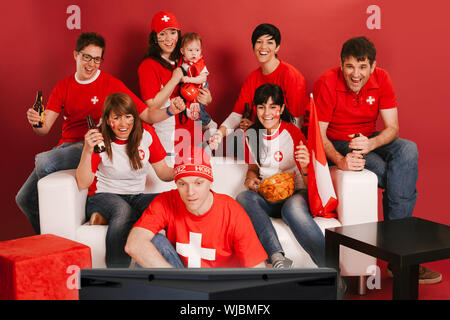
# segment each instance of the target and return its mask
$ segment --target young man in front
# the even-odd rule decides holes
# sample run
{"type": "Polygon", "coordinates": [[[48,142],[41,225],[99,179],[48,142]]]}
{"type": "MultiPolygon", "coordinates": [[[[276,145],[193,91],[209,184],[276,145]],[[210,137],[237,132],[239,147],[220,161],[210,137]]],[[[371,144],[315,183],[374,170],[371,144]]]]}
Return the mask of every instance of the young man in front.
{"type": "MultiPolygon", "coordinates": [[[[417,196],[416,185],[418,174],[418,151],[415,143],[398,137],[399,127],[397,103],[393,86],[388,73],[383,69],[376,67],[376,50],[373,43],[365,37],[354,37],[345,42],[341,51],[341,65],[326,72],[319,78],[314,87],[314,94],[321,133],[327,158],[342,170],[358,171],[365,168],[375,173],[378,178],[378,186],[383,189],[383,212],[385,220],[400,219],[412,216],[417,196]],[[384,125],[383,130],[377,131],[375,126],[379,113],[384,125]]],[[[441,281],[442,275],[420,265],[419,272],[419,283],[435,283],[441,281]]],[[[392,275],[389,265],[388,274],[392,275]]]]}
{"type": "Polygon", "coordinates": [[[211,149],[216,149],[224,137],[238,128],[245,130],[252,125],[256,116],[256,112],[253,103],[254,94],[257,88],[262,85],[267,83],[276,84],[282,88],[285,99],[285,103],[290,112],[296,120],[296,125],[300,127],[302,122],[307,100],[306,97],[306,83],[302,74],[293,66],[278,58],[278,52],[280,48],[281,38],[281,34],[278,28],[271,24],[264,23],[256,27],[252,34],[251,39],[254,53],[259,65],[260,66],[248,76],[241,88],[239,96],[235,104],[233,111],[221,125],[215,135],[209,139],[211,149]]]}
{"type": "MultiPolygon", "coordinates": [[[[61,170],[77,168],[83,148],[84,136],[88,130],[86,115],[91,115],[97,125],[102,113],[105,98],[111,93],[120,92],[128,94],[135,103],[141,118],[148,123],[151,119],[149,110],[145,104],[138,98],[118,79],[100,70],[100,66],[103,61],[105,46],[105,39],[100,35],[93,32],[81,33],[77,41],[73,53],[76,69],[75,73],[63,80],[59,81],[51,93],[44,112],[44,119],[42,128],[33,128],[34,132],[41,136],[46,135],[51,129],[57,118],[62,114],[64,118],[62,129],[61,138],[57,146],[51,150],[37,154],[35,158],[35,167],[31,174],[16,196],[16,202],[30,222],[36,234],[40,234],[38,195],[37,184],[39,180],[51,173],[61,170]]],[[[40,115],[30,107],[27,111],[27,119],[31,126],[37,124],[40,120],[40,115]]]]}
{"type": "Polygon", "coordinates": [[[186,156],[175,164],[174,170],[177,189],[162,193],[154,199],[130,232],[125,250],[136,262],[139,266],[147,268],[182,267],[198,268],[202,267],[225,268],[248,267],[257,267],[264,268],[267,255],[259,241],[250,219],[242,207],[232,198],[223,194],[218,194],[210,189],[213,180],[212,171],[208,155],[199,147],[194,147],[183,154],[191,156],[186,156]],[[164,229],[167,237],[157,233],[164,229]]]}

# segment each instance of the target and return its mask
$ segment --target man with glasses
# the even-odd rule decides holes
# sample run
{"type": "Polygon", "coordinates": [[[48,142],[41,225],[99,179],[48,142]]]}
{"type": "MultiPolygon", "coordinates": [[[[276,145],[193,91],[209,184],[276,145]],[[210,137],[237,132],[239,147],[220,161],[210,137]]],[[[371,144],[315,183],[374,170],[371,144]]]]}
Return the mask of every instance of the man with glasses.
{"type": "MultiPolygon", "coordinates": [[[[77,168],[82,153],[84,137],[88,129],[86,117],[91,114],[96,124],[100,120],[105,99],[110,93],[120,92],[128,94],[134,101],[142,119],[147,121],[149,110],[143,102],[138,98],[119,80],[99,69],[103,59],[105,44],[103,37],[95,33],[82,33],[77,40],[73,56],[76,62],[76,73],[58,83],[51,93],[44,112],[44,122],[42,127],[38,128],[33,127],[34,132],[41,136],[46,135],[51,129],[57,118],[62,113],[64,118],[61,138],[57,146],[51,150],[35,155],[35,167],[31,174],[16,196],[16,202],[28,219],[36,233],[40,233],[39,217],[38,194],[37,186],[38,180],[49,174],[60,170],[73,169],[77,168]]],[[[29,124],[34,125],[39,122],[40,117],[36,111],[31,108],[26,111],[29,124]]]]}

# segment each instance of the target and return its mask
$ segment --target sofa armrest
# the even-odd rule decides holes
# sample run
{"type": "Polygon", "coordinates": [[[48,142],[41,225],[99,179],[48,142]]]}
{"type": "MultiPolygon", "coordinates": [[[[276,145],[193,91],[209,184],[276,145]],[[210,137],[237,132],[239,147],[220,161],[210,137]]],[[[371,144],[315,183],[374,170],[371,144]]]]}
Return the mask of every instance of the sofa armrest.
{"type": "Polygon", "coordinates": [[[53,173],[39,180],[38,186],[40,221],[41,233],[49,233],[73,240],[76,240],[76,229],[85,222],[85,207],[88,190],[79,190],[76,182],[75,175],[76,169],[64,170],[53,173]]]}
{"type": "Polygon", "coordinates": [[[378,202],[377,198],[378,194],[378,183],[376,175],[372,172],[366,169],[359,171],[346,171],[340,170],[333,165],[330,169],[331,176],[338,200],[338,205],[337,209],[338,219],[342,225],[348,225],[365,223],[378,221],[378,202]]]}

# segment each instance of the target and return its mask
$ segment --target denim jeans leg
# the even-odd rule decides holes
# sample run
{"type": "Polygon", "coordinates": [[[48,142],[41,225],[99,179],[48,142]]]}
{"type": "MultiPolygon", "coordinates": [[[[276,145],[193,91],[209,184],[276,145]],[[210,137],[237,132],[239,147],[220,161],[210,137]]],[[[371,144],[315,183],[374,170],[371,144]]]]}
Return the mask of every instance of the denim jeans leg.
{"type": "MultiPolygon", "coordinates": [[[[412,216],[417,197],[416,185],[418,177],[418,152],[417,145],[413,142],[405,139],[397,138],[387,145],[379,147],[365,156],[366,161],[365,168],[375,173],[378,179],[378,186],[384,190],[383,195],[383,215],[385,220],[399,219],[412,216]]],[[[348,141],[332,141],[337,151],[344,155],[351,151],[348,147],[348,141]]]]}
{"type": "Polygon", "coordinates": [[[131,259],[124,249],[129,233],[131,229],[136,221],[135,217],[137,216],[136,212],[130,205],[126,196],[109,193],[99,193],[88,197],[86,205],[86,215],[88,220],[93,212],[98,212],[109,220],[108,228],[105,241],[106,241],[106,265],[110,268],[121,268],[129,266],[131,259]]]}
{"type": "Polygon", "coordinates": [[[32,226],[36,234],[40,234],[40,226],[38,204],[38,195],[37,184],[39,179],[34,168],[32,172],[26,181],[17,194],[15,198],[16,203],[20,209],[24,214],[32,226]]]}
{"type": "Polygon", "coordinates": [[[38,191],[37,185],[38,180],[49,174],[60,170],[73,169],[77,168],[80,159],[83,146],[82,142],[77,143],[65,143],[52,149],[52,150],[37,154],[35,158],[35,168],[19,191],[15,198],[18,206],[23,212],[31,224],[35,232],[38,234],[40,233],[39,216],[38,191]]]}
{"type": "Polygon", "coordinates": [[[315,264],[319,267],[325,267],[325,239],[321,230],[311,215],[307,199],[308,199],[307,192],[305,191],[298,191],[288,199],[284,203],[281,210],[282,220],[289,226],[297,240],[300,244],[310,256],[315,264]]]}
{"type": "Polygon", "coordinates": [[[136,216],[132,218],[136,221],[140,218],[143,212],[147,209],[154,198],[160,194],[158,193],[150,194],[146,194],[142,193],[141,194],[133,195],[130,198],[130,204],[135,211],[136,215],[136,216]]]}
{"type": "Polygon", "coordinates": [[[168,263],[172,265],[173,267],[178,268],[185,268],[185,267],[180,258],[178,254],[173,246],[165,236],[158,233],[153,237],[153,238],[151,242],[158,250],[168,263]]]}
{"type": "MultiPolygon", "coordinates": [[[[417,146],[414,142],[404,139],[398,138],[390,143],[373,151],[385,160],[386,164],[385,173],[385,190],[383,194],[383,201],[384,219],[389,220],[406,218],[412,216],[417,197],[417,193],[416,186],[418,178],[418,151],[417,146]]],[[[373,164],[366,162],[366,167],[372,171],[377,169],[370,166],[373,164]]]]}
{"type": "Polygon", "coordinates": [[[37,175],[39,179],[41,179],[51,173],[62,170],[73,169],[77,168],[80,160],[83,148],[84,142],[78,142],[76,143],[65,143],[52,149],[52,150],[37,154],[35,160],[35,166],[37,175]]]}
{"type": "Polygon", "coordinates": [[[276,215],[274,211],[279,211],[280,206],[276,206],[268,203],[261,195],[256,192],[247,189],[239,194],[236,199],[247,213],[251,220],[254,228],[259,239],[269,258],[276,253],[284,253],[276,232],[274,227],[269,217],[276,215]]]}

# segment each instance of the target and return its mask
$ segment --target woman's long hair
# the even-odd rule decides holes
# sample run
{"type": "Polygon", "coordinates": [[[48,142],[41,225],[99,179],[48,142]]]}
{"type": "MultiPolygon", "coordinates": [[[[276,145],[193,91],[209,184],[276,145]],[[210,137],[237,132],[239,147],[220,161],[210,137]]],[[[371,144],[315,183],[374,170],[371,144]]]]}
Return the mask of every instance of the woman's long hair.
{"type": "Polygon", "coordinates": [[[158,43],[156,31],[152,30],[148,38],[148,47],[144,59],[150,58],[158,62],[167,69],[172,70],[175,68],[181,56],[181,50],[180,52],[181,44],[181,31],[177,30],[178,34],[178,38],[177,43],[174,50],[171,54],[169,58],[171,61],[175,62],[175,66],[171,64],[161,56],[162,50],[158,43]]]}
{"type": "Polygon", "coordinates": [[[108,122],[111,112],[113,112],[118,116],[130,114],[134,117],[134,124],[127,141],[126,152],[129,158],[130,164],[133,170],[137,170],[142,168],[142,164],[139,155],[138,147],[139,147],[142,137],[143,131],[143,127],[136,107],[134,102],[129,95],[122,93],[114,93],[107,96],[105,100],[102,116],[101,131],[103,136],[107,154],[110,160],[113,161],[113,156],[111,146],[111,142],[116,138],[114,132],[108,124],[108,122]]]}
{"type": "MultiPolygon", "coordinates": [[[[158,43],[157,37],[157,33],[153,30],[152,30],[148,38],[148,46],[147,51],[143,59],[150,58],[160,63],[163,67],[172,71],[178,66],[179,61],[181,57],[181,44],[182,38],[180,30],[177,30],[178,36],[177,43],[174,50],[171,54],[169,58],[172,61],[176,64],[172,64],[162,57],[162,50],[158,43]]],[[[183,125],[187,120],[187,114],[185,109],[184,111],[178,114],[179,120],[183,125]]],[[[182,99],[186,102],[184,98],[182,99]]]]}
{"type": "MultiPolygon", "coordinates": [[[[264,104],[272,97],[273,104],[278,105],[281,107],[284,105],[284,109],[280,116],[280,121],[291,122],[295,122],[294,118],[288,109],[285,103],[284,95],[282,89],[278,85],[274,84],[264,84],[259,86],[255,91],[253,102],[253,106],[256,111],[256,106],[264,104]]],[[[250,127],[249,127],[245,133],[245,139],[248,147],[256,158],[257,163],[260,164],[260,142],[262,138],[263,133],[265,133],[266,129],[261,123],[257,115],[256,115],[254,124],[250,127]]]]}

